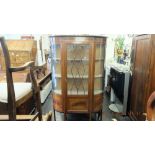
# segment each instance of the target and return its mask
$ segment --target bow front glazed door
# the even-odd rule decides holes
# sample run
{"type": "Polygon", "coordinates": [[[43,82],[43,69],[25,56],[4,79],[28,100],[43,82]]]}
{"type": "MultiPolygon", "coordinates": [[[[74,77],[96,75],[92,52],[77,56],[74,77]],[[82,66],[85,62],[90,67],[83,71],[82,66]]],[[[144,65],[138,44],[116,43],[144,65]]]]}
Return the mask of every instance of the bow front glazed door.
{"type": "Polygon", "coordinates": [[[67,73],[66,76],[67,96],[66,101],[67,107],[66,105],[67,111],[68,112],[88,112],[89,110],[89,106],[90,84],[91,60],[90,62],[92,50],[92,44],[85,42],[82,39],[84,38],[78,38],[78,41],[74,40],[73,43],[67,43],[65,47],[66,51],[66,53],[65,51],[67,61],[66,64],[67,64],[65,69],[67,73]]]}

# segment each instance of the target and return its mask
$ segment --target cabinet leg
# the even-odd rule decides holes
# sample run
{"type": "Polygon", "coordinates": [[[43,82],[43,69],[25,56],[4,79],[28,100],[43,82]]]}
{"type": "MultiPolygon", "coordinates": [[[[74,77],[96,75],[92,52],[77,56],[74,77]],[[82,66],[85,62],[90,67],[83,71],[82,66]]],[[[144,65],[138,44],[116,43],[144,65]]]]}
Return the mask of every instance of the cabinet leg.
{"type": "Polygon", "coordinates": [[[100,119],[100,112],[97,112],[97,121],[101,120],[100,119]]]}
{"type": "Polygon", "coordinates": [[[97,121],[99,116],[98,117],[98,113],[95,113],[95,121],[97,121]]]}
{"type": "Polygon", "coordinates": [[[89,115],[89,121],[91,121],[92,116],[90,112],[89,115]]]}
{"type": "Polygon", "coordinates": [[[67,115],[68,114],[64,113],[64,121],[67,121],[67,115]]]}
{"type": "Polygon", "coordinates": [[[101,109],[98,113],[97,111],[97,121],[102,121],[102,111],[101,109]]]}
{"type": "Polygon", "coordinates": [[[100,121],[102,121],[102,110],[101,108],[100,115],[100,121]]]}

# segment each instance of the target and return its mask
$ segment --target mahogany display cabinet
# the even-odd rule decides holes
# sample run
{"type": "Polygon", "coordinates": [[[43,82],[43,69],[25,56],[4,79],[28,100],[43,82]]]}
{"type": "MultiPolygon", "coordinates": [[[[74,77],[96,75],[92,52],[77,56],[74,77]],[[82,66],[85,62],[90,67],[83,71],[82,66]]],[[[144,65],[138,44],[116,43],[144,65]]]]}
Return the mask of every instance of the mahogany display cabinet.
{"type": "Polygon", "coordinates": [[[64,120],[67,120],[67,113],[85,113],[89,115],[89,119],[91,120],[92,113],[97,113],[102,115],[102,109],[104,86],[104,69],[105,55],[106,37],[100,36],[50,36],[50,40],[52,63],[52,81],[53,93],[52,93],[54,113],[55,113],[55,110],[59,112],[64,113],[64,120]]]}

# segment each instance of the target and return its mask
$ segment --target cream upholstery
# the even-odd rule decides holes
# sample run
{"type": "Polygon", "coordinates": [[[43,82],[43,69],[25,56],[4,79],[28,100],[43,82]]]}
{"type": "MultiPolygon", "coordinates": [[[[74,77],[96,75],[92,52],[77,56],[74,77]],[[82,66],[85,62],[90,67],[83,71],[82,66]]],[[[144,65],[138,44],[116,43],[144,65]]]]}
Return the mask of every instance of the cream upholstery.
{"type": "MultiPolygon", "coordinates": [[[[14,83],[14,87],[15,91],[16,101],[17,101],[32,91],[32,84],[30,83],[14,83]]],[[[0,83],[0,102],[7,103],[8,99],[7,96],[8,98],[7,89],[7,83],[0,83]]]]}

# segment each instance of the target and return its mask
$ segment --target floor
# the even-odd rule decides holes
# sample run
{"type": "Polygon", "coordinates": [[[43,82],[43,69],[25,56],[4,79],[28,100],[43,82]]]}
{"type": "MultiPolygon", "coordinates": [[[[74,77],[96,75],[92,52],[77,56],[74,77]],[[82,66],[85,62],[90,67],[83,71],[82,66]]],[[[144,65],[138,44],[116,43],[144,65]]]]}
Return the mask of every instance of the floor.
{"type": "MultiPolygon", "coordinates": [[[[102,121],[130,121],[130,118],[127,116],[121,116],[118,114],[114,113],[109,110],[109,106],[110,102],[109,98],[106,94],[104,98],[103,106],[102,121]]],[[[89,120],[88,115],[84,114],[68,114],[67,116],[67,120],[70,121],[87,121],[89,120]]],[[[49,95],[49,96],[45,102],[42,106],[43,115],[44,114],[45,114],[51,110],[53,113],[53,109],[51,95],[49,95]]],[[[63,121],[63,114],[62,114],[58,112],[56,112],[56,120],[59,121],[63,121]]],[[[95,115],[92,116],[92,121],[95,121],[96,119],[95,115]]]]}

